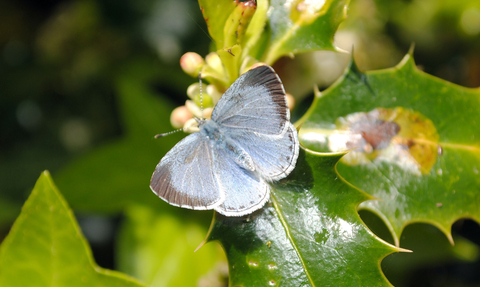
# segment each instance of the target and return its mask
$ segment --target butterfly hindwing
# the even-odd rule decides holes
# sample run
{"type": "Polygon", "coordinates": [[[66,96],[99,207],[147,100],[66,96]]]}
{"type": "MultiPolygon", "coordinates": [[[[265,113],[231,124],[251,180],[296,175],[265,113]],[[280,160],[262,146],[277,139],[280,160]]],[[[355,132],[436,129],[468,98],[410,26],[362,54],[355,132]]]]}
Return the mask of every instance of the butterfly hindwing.
{"type": "Polygon", "coordinates": [[[222,150],[218,150],[219,155],[222,156],[222,160],[216,162],[215,167],[219,184],[225,192],[225,199],[221,204],[214,208],[218,212],[226,216],[243,216],[261,208],[269,198],[270,192],[270,187],[258,173],[252,172],[242,168],[229,157],[226,152],[222,150]]]}
{"type": "Polygon", "coordinates": [[[257,173],[259,173],[265,180],[270,182],[284,178],[292,171],[295,166],[299,152],[299,145],[297,131],[289,121],[287,124],[287,129],[283,134],[272,136],[253,133],[246,133],[242,136],[237,136],[233,138],[250,156],[253,160],[254,165],[257,173]]]}

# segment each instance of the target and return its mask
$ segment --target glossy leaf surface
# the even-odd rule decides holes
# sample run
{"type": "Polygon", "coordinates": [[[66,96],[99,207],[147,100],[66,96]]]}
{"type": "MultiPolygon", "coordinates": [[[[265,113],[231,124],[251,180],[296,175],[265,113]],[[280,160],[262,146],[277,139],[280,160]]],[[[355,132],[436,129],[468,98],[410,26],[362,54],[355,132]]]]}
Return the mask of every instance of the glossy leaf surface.
{"type": "Polygon", "coordinates": [[[247,217],[237,218],[227,218],[217,214],[211,228],[209,240],[219,240],[225,250],[229,261],[231,286],[385,286],[389,284],[379,268],[381,259],[390,253],[397,251],[394,247],[385,243],[370,232],[361,221],[355,209],[362,201],[372,198],[345,183],[335,170],[335,165],[343,154],[319,154],[309,151],[301,150],[297,167],[290,176],[276,185],[269,204],[264,208],[247,217]]]}
{"type": "Polygon", "coordinates": [[[401,233],[405,226],[412,222],[426,222],[436,225],[451,239],[450,226],[458,219],[464,217],[480,220],[480,146],[480,90],[463,88],[423,73],[417,69],[411,56],[407,55],[398,66],[390,69],[361,73],[353,64],[341,80],[322,93],[318,93],[314,103],[304,121],[300,137],[306,146],[321,151],[353,149],[338,165],[339,172],[348,182],[382,200],[364,202],[361,207],[371,210],[383,218],[392,233],[397,245],[401,233]]]}

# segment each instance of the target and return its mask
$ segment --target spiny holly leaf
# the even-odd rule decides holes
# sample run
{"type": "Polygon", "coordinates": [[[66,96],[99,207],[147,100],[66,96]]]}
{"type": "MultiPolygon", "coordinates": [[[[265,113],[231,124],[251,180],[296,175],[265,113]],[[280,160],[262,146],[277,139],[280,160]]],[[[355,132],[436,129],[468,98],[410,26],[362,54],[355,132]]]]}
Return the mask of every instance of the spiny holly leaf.
{"type": "Polygon", "coordinates": [[[355,209],[363,201],[372,198],[345,183],[335,170],[335,165],[343,154],[317,154],[313,152],[301,150],[296,168],[290,176],[276,185],[269,204],[264,208],[247,217],[237,218],[230,218],[215,214],[208,240],[219,240],[228,256],[230,275],[230,286],[385,286],[389,284],[380,269],[380,262],[386,255],[399,250],[381,240],[369,231],[361,221],[355,209]]]}
{"type": "Polygon", "coordinates": [[[426,74],[417,69],[411,55],[407,55],[399,65],[391,69],[362,73],[353,64],[343,78],[323,93],[318,93],[314,103],[303,123],[300,137],[306,146],[319,151],[335,151],[354,149],[339,162],[338,171],[348,182],[382,200],[364,202],[361,206],[379,215],[389,227],[398,246],[399,236],[406,225],[412,222],[428,222],[440,228],[451,241],[450,226],[458,219],[464,217],[480,220],[480,104],[480,89],[470,89],[458,86],[426,74]]]}
{"type": "Polygon", "coordinates": [[[339,24],[345,19],[348,0],[323,0],[305,1],[297,0],[293,1],[279,0],[272,0],[269,15],[269,25],[271,33],[269,46],[264,56],[264,62],[268,64],[273,64],[276,60],[282,56],[317,50],[335,50],[333,43],[333,36],[339,24]]]}
{"type": "Polygon", "coordinates": [[[0,286],[86,286],[90,287],[99,286],[145,286],[118,272],[106,270],[99,267],[94,263],[88,244],[81,233],[77,223],[67,204],[54,185],[48,172],[44,172],[39,179],[32,193],[24,206],[20,215],[0,248],[0,286]]]}
{"type": "Polygon", "coordinates": [[[345,19],[348,0],[328,0],[300,1],[273,0],[269,3],[265,0],[236,1],[226,0],[214,1],[210,0],[199,0],[200,7],[210,34],[216,44],[214,50],[221,51],[228,50],[236,44],[242,49],[241,56],[235,56],[240,64],[248,56],[259,59],[266,63],[272,65],[279,57],[317,50],[337,50],[333,45],[334,34],[340,23],[345,19]],[[267,25],[266,33],[263,32],[267,25]]]}

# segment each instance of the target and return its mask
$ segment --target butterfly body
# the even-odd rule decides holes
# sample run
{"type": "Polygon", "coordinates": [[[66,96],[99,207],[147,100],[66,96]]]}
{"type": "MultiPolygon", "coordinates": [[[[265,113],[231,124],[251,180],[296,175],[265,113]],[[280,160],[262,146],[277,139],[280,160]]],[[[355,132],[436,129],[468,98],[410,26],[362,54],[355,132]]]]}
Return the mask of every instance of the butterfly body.
{"type": "Polygon", "coordinates": [[[221,131],[220,127],[215,121],[209,120],[205,120],[203,124],[199,126],[201,134],[208,139],[214,142],[213,144],[220,149],[226,152],[230,157],[234,159],[237,164],[246,169],[251,171],[255,170],[254,164],[252,159],[244,149],[235,141],[230,138],[227,133],[221,131]]]}
{"type": "Polygon", "coordinates": [[[152,178],[150,187],[158,196],[173,205],[193,209],[214,209],[225,216],[240,216],[248,214],[262,207],[270,196],[270,187],[268,183],[284,178],[293,170],[298,156],[299,146],[296,130],[289,120],[289,111],[286,105],[286,97],[280,80],[271,67],[263,65],[246,72],[228,89],[219,101],[213,111],[211,120],[203,119],[198,120],[199,132],[186,137],[167,153],[157,166],[152,178]]]}

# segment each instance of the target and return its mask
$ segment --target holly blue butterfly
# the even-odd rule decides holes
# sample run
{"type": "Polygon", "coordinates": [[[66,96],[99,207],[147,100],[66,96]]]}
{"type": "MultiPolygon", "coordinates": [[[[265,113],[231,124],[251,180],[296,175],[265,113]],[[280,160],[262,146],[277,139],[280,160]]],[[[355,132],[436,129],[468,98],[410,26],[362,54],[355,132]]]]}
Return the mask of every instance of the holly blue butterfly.
{"type": "Polygon", "coordinates": [[[199,132],[189,135],[174,146],[160,161],[153,174],[150,186],[153,192],[171,205],[198,210],[207,210],[212,209],[226,216],[243,216],[262,208],[269,198],[271,189],[269,183],[285,178],[294,169],[299,152],[299,143],[296,129],[290,122],[290,114],[283,85],[274,70],[269,65],[260,65],[246,72],[235,81],[219,100],[212,113],[211,119],[197,119],[199,132]]]}

